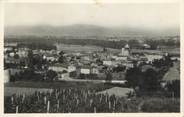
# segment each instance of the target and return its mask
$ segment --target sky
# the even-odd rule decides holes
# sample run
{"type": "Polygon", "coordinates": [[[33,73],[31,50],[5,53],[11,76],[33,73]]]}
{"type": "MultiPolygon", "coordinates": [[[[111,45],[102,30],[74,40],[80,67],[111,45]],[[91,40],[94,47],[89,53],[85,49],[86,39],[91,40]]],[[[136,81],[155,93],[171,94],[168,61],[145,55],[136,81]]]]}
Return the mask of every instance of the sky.
{"type": "Polygon", "coordinates": [[[66,25],[81,24],[96,25],[110,27],[120,27],[122,26],[135,27],[158,28],[179,27],[179,4],[171,3],[151,3],[145,4],[141,3],[137,4],[117,3],[101,4],[77,4],[57,3],[5,3],[5,11],[4,18],[5,26],[19,26],[24,25],[22,26],[29,25],[31,26],[36,25],[42,25],[61,26],[66,25]]]}

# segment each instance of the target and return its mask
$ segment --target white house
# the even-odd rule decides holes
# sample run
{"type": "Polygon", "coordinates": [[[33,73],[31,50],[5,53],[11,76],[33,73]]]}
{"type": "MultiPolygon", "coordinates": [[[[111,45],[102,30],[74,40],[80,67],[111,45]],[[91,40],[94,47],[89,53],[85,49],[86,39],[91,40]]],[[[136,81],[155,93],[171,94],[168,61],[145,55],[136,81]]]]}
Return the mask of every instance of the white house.
{"type": "Polygon", "coordinates": [[[143,47],[146,49],[150,49],[151,47],[151,46],[147,44],[143,44],[143,47]]]}
{"type": "Polygon", "coordinates": [[[122,65],[126,66],[127,70],[129,68],[133,68],[134,67],[133,63],[129,62],[124,62],[126,63],[122,63],[122,65]]]}
{"type": "Polygon", "coordinates": [[[76,71],[76,67],[74,65],[70,65],[69,67],[68,65],[68,72],[71,72],[76,71]]]}
{"type": "Polygon", "coordinates": [[[99,74],[99,72],[98,68],[93,67],[91,70],[91,73],[94,74],[99,74]]]}
{"type": "Polygon", "coordinates": [[[10,57],[14,57],[16,55],[14,54],[16,53],[13,52],[9,53],[9,55],[10,57]]]}
{"type": "Polygon", "coordinates": [[[90,66],[83,66],[82,68],[81,66],[80,73],[83,74],[90,74],[90,70],[91,70],[90,66]]]}
{"type": "Polygon", "coordinates": [[[28,49],[17,49],[19,50],[15,53],[19,55],[19,57],[27,57],[28,55],[28,49]]]}
{"type": "Polygon", "coordinates": [[[164,57],[162,55],[150,54],[145,54],[145,57],[149,60],[147,61],[151,62],[155,59],[160,59],[164,57]]]}
{"type": "Polygon", "coordinates": [[[43,58],[44,59],[48,61],[53,61],[51,62],[56,61],[58,60],[58,57],[53,56],[49,55],[44,55],[43,58]]]}
{"type": "Polygon", "coordinates": [[[112,61],[110,60],[104,60],[103,63],[103,65],[106,65],[111,66],[112,65],[112,61]]]}

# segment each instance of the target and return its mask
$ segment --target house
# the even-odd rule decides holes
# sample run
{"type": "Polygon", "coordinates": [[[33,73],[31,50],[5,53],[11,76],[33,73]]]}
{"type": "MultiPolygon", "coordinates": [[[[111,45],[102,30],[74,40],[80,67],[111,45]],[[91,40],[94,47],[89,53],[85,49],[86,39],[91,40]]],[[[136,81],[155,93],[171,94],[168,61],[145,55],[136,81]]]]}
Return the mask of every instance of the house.
{"type": "Polygon", "coordinates": [[[91,69],[91,66],[85,65],[86,66],[82,66],[80,69],[80,74],[90,74],[91,72],[90,73],[91,69]]]}
{"type": "Polygon", "coordinates": [[[123,62],[122,65],[127,67],[125,68],[127,69],[135,67],[134,66],[134,64],[132,62],[128,61],[127,62],[123,62]]]}
{"type": "Polygon", "coordinates": [[[28,55],[28,48],[19,48],[21,49],[17,49],[19,50],[15,53],[19,55],[19,57],[23,58],[21,57],[27,57],[28,55]]]}
{"type": "Polygon", "coordinates": [[[147,44],[143,44],[143,48],[146,49],[150,49],[151,47],[151,46],[147,44]]]}
{"type": "Polygon", "coordinates": [[[58,56],[56,56],[49,54],[45,54],[47,55],[43,55],[43,59],[45,59],[45,60],[53,62],[54,61],[58,61],[58,56]]]}
{"type": "Polygon", "coordinates": [[[68,72],[71,72],[76,71],[76,67],[73,65],[69,65],[68,68],[68,72]]]}
{"type": "Polygon", "coordinates": [[[151,62],[156,59],[162,59],[164,57],[162,55],[154,54],[145,54],[145,56],[148,60],[147,61],[151,62]]]}
{"type": "Polygon", "coordinates": [[[91,70],[91,74],[99,74],[99,72],[98,68],[94,67],[92,67],[91,70]]]}
{"type": "Polygon", "coordinates": [[[81,74],[90,74],[90,68],[81,68],[80,71],[81,74]]]}
{"type": "Polygon", "coordinates": [[[112,61],[110,60],[104,60],[103,63],[103,65],[111,66],[112,65],[112,61]]]}

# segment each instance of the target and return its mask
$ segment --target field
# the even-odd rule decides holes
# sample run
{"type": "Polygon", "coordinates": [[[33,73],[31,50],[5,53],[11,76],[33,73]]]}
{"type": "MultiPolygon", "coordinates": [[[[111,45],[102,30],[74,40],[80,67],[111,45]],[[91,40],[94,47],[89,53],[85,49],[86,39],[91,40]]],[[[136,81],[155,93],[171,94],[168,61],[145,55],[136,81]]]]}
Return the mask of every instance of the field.
{"type": "Polygon", "coordinates": [[[52,89],[57,89],[55,88],[64,89],[72,88],[87,89],[93,89],[97,91],[101,91],[107,89],[112,88],[113,86],[109,84],[100,83],[84,82],[67,82],[63,81],[57,82],[32,82],[16,81],[18,82],[14,82],[6,83],[4,85],[4,94],[5,96],[9,96],[15,94],[26,93],[31,94],[35,92],[36,91],[46,92],[52,89]],[[28,90],[28,92],[25,91],[28,90]]]}
{"type": "MultiPolygon", "coordinates": [[[[103,47],[98,46],[86,45],[83,46],[81,45],[64,44],[56,44],[58,50],[61,50],[67,52],[87,52],[102,51],[103,49],[103,47]]],[[[161,51],[162,50],[151,50],[135,49],[131,49],[131,52],[136,53],[140,53],[153,54],[157,54],[162,55],[166,53],[166,52],[171,54],[172,55],[178,55],[180,54],[180,50],[179,48],[175,48],[173,49],[169,49],[161,51]]],[[[119,49],[105,48],[109,51],[113,53],[121,53],[121,49],[119,49]]]]}
{"type": "Polygon", "coordinates": [[[162,55],[166,53],[166,52],[172,55],[180,55],[180,50],[177,48],[171,50],[170,49],[161,51],[162,50],[148,50],[136,49],[132,49],[132,52],[139,53],[153,54],[157,54],[162,55]]]}
{"type": "MultiPolygon", "coordinates": [[[[83,45],[79,45],[65,44],[56,44],[57,49],[61,51],[61,50],[67,52],[87,52],[102,51],[103,49],[103,47],[97,46],[87,45],[81,46],[83,45]]],[[[119,49],[106,48],[109,50],[107,51],[114,52],[116,53],[122,51],[119,49]]]]}
{"type": "Polygon", "coordinates": [[[75,51],[76,52],[89,51],[90,52],[103,50],[102,49],[101,47],[93,46],[86,46],[76,45],[62,44],[58,44],[56,45],[58,50],[66,51],[67,52],[71,52],[75,51]]]}

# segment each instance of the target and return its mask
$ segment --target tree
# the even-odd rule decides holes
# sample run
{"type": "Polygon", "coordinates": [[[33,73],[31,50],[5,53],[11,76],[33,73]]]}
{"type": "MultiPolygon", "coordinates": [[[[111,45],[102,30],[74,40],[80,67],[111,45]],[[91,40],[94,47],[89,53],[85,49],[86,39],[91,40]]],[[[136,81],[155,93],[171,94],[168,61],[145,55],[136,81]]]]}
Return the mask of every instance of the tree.
{"type": "Polygon", "coordinates": [[[17,59],[19,59],[20,58],[18,54],[15,54],[14,58],[17,59]]]}
{"type": "Polygon", "coordinates": [[[96,62],[98,65],[102,65],[103,63],[103,61],[99,59],[97,59],[96,62]]]}
{"type": "Polygon", "coordinates": [[[33,54],[32,50],[29,50],[28,53],[28,67],[31,69],[33,69],[34,65],[33,67],[33,54]]]}
{"type": "Polygon", "coordinates": [[[109,82],[113,79],[112,76],[111,72],[109,71],[107,71],[106,76],[106,81],[109,82]]]}
{"type": "Polygon", "coordinates": [[[43,58],[39,55],[37,55],[33,57],[33,65],[36,66],[37,69],[42,69],[42,65],[45,64],[43,58]]]}
{"type": "Polygon", "coordinates": [[[159,87],[160,86],[159,83],[160,85],[158,74],[155,70],[151,69],[149,69],[143,73],[142,81],[143,79],[143,81],[140,87],[142,90],[147,91],[156,91],[159,87]]]}
{"type": "Polygon", "coordinates": [[[129,39],[128,44],[131,46],[135,46],[139,45],[139,41],[134,39],[130,40],[129,39]]]}
{"type": "Polygon", "coordinates": [[[59,63],[64,63],[65,59],[63,56],[60,56],[58,60],[59,63]]]}
{"type": "Polygon", "coordinates": [[[61,51],[59,53],[59,59],[57,60],[61,63],[64,63],[65,60],[64,53],[65,52],[61,51]]]}
{"type": "Polygon", "coordinates": [[[173,80],[175,81],[168,82],[166,86],[169,92],[175,93],[174,94],[175,97],[180,97],[180,80],[173,80]]]}
{"type": "Polygon", "coordinates": [[[127,80],[128,85],[134,88],[135,90],[137,86],[138,87],[140,87],[138,88],[142,91],[156,91],[159,87],[160,80],[158,76],[158,74],[155,70],[150,68],[151,69],[149,69],[144,72],[143,72],[137,67],[133,67],[135,68],[132,68],[128,70],[127,71],[125,79],[127,80]]]}
{"type": "Polygon", "coordinates": [[[61,50],[59,53],[60,56],[63,56],[64,54],[63,50],[62,52],[61,50]]]}
{"type": "Polygon", "coordinates": [[[135,89],[138,85],[139,87],[140,79],[142,78],[142,74],[139,68],[137,67],[133,67],[135,68],[131,68],[127,70],[126,74],[125,79],[130,87],[133,87],[135,89]]]}
{"type": "Polygon", "coordinates": [[[52,80],[56,79],[57,73],[55,71],[51,70],[49,70],[46,74],[48,82],[49,81],[54,81],[52,80]]]}
{"type": "Polygon", "coordinates": [[[125,70],[127,68],[124,66],[118,66],[114,68],[113,67],[113,72],[121,72],[125,70]]]}

